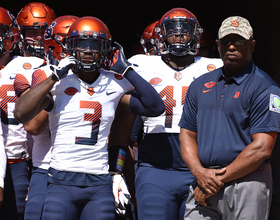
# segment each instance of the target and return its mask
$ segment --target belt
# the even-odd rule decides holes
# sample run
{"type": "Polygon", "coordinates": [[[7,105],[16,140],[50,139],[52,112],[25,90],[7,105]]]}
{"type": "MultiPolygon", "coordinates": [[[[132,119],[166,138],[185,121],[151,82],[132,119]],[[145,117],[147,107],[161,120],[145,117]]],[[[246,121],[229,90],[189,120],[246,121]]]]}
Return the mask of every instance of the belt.
{"type": "Polygon", "coordinates": [[[28,160],[25,158],[23,159],[7,159],[7,164],[12,164],[22,162],[28,160]]]}

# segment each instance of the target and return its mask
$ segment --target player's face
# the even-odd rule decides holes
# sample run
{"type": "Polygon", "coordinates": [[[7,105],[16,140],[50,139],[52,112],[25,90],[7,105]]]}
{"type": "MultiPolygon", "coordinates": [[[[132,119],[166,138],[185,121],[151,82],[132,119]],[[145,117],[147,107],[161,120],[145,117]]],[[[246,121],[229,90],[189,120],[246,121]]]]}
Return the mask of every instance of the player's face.
{"type": "Polygon", "coordinates": [[[44,33],[45,30],[43,29],[26,29],[25,32],[25,36],[28,40],[33,41],[42,41],[44,33]]]}
{"type": "Polygon", "coordinates": [[[99,54],[100,48],[100,44],[98,41],[88,40],[80,40],[76,42],[76,46],[75,50],[77,53],[77,57],[81,62],[86,63],[92,63],[96,61],[100,58],[100,52],[99,54]]]}
{"type": "Polygon", "coordinates": [[[172,23],[171,23],[166,26],[167,38],[167,42],[170,44],[187,44],[187,42],[191,40],[191,33],[193,32],[193,28],[194,28],[192,24],[184,22],[174,22],[172,23]]]}
{"type": "Polygon", "coordinates": [[[254,40],[247,40],[240,36],[236,34],[230,34],[221,39],[216,41],[218,49],[220,56],[224,63],[225,70],[232,70],[236,72],[238,72],[242,69],[248,65],[252,58],[252,53],[254,49],[256,41],[254,40]]]}

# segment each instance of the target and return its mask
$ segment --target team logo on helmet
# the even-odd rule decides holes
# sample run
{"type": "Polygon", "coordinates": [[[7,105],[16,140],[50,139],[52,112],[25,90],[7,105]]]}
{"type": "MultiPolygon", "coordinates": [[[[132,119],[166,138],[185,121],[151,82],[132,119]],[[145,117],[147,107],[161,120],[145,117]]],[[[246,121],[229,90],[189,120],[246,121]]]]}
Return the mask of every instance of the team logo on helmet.
{"type": "Polygon", "coordinates": [[[49,25],[45,31],[44,38],[46,40],[52,39],[51,38],[54,32],[53,28],[55,27],[56,23],[56,21],[53,22],[49,25]]]}
{"type": "Polygon", "coordinates": [[[10,13],[12,12],[8,11],[8,14],[12,21],[12,26],[15,26],[13,27],[18,28],[18,23],[17,25],[16,18],[10,13]]]}
{"type": "Polygon", "coordinates": [[[47,26],[47,23],[45,22],[35,22],[34,21],[33,26],[47,26]]]}

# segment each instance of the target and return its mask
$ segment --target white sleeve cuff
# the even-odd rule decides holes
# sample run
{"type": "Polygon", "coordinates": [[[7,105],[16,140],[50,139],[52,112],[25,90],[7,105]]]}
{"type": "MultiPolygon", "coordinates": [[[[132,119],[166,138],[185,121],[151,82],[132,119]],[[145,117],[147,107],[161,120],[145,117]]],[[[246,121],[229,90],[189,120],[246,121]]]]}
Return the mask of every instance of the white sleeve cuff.
{"type": "Polygon", "coordinates": [[[0,177],[0,186],[3,190],[4,188],[4,178],[2,177],[0,177]]]}

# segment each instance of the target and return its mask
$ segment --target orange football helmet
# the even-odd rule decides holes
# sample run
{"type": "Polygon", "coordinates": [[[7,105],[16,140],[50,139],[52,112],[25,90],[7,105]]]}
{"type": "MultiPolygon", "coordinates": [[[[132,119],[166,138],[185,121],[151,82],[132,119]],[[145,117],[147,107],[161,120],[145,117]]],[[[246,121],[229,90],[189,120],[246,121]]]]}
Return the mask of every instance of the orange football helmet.
{"type": "Polygon", "coordinates": [[[77,68],[82,70],[86,72],[91,72],[98,68],[99,68],[103,65],[105,57],[110,47],[112,41],[110,32],[106,25],[102,21],[97,18],[89,16],[87,16],[79,19],[74,22],[71,26],[67,34],[66,41],[66,46],[69,54],[75,57],[77,61],[77,68]],[[78,58],[77,54],[81,52],[94,54],[94,59],[92,63],[88,63],[83,62],[78,58]]]}
{"type": "Polygon", "coordinates": [[[174,8],[167,12],[163,15],[159,22],[159,28],[156,28],[157,34],[161,42],[162,48],[161,47],[162,53],[170,53],[176,56],[183,56],[188,54],[192,55],[196,55],[198,51],[199,47],[199,43],[200,37],[203,32],[203,30],[200,25],[197,19],[193,13],[184,8],[174,8]],[[184,37],[188,38],[185,43],[181,40],[177,40],[184,37]],[[171,43],[169,42],[171,37],[171,43]]]}
{"type": "Polygon", "coordinates": [[[68,55],[65,44],[65,38],[67,34],[69,29],[71,26],[79,17],[70,15],[64,15],[66,16],[61,16],[56,18],[46,29],[44,35],[43,41],[45,54],[50,64],[52,64],[57,65],[60,60],[68,55]]]}
{"type": "Polygon", "coordinates": [[[7,10],[1,7],[0,8],[0,54],[3,54],[12,52],[15,47],[19,37],[19,27],[17,22],[14,16],[7,10]]]}
{"type": "Polygon", "coordinates": [[[33,56],[44,56],[43,40],[35,40],[37,41],[31,40],[26,38],[25,31],[28,29],[40,29],[45,30],[50,23],[56,18],[56,16],[53,10],[45,4],[44,3],[36,2],[32,2],[23,7],[20,11],[17,16],[17,20],[20,27],[20,33],[21,41],[19,45],[20,49],[24,51],[33,56]]]}
{"type": "Polygon", "coordinates": [[[144,54],[149,55],[153,55],[157,54],[157,51],[155,47],[154,49],[155,44],[154,43],[153,34],[152,36],[155,27],[158,23],[160,21],[155,21],[146,27],[141,36],[140,41],[141,44],[143,48],[144,52],[144,54]]]}

